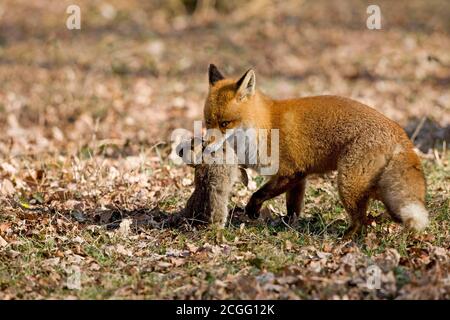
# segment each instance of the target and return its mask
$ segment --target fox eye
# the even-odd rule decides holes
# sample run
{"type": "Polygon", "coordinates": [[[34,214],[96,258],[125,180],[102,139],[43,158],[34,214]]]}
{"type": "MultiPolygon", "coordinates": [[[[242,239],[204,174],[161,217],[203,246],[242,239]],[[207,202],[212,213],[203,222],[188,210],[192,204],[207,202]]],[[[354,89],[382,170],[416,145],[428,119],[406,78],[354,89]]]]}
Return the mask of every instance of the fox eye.
{"type": "Polygon", "coordinates": [[[222,121],[221,123],[220,121],[220,125],[222,128],[226,128],[230,123],[230,121],[222,121]]]}

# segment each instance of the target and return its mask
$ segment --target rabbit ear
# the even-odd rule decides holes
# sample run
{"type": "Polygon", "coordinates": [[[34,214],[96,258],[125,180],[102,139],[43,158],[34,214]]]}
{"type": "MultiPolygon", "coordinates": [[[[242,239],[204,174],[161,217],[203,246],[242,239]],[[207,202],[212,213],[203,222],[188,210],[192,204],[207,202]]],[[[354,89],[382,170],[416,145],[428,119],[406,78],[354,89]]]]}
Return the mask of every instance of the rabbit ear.
{"type": "Polygon", "coordinates": [[[240,177],[241,182],[247,187],[249,182],[249,177],[248,173],[246,169],[242,167],[239,167],[240,177]]]}

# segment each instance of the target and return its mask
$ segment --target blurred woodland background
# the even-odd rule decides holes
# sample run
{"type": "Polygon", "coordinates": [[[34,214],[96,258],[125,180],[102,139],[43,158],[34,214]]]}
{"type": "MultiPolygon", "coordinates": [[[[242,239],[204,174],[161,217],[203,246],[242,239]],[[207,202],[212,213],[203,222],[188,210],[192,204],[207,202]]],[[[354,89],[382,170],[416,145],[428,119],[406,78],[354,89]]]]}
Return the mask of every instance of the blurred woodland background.
{"type": "MultiPolygon", "coordinates": [[[[445,0],[403,1],[211,0],[99,1],[1,0],[0,13],[0,298],[316,298],[449,298],[449,162],[447,150],[450,138],[450,2],[445,0]],[[420,149],[428,179],[428,200],[434,223],[425,235],[411,235],[393,223],[375,224],[368,229],[366,238],[350,244],[339,241],[347,222],[334,185],[333,175],[312,178],[307,194],[305,220],[297,231],[272,223],[252,224],[237,214],[227,230],[228,244],[215,244],[210,230],[192,230],[188,224],[169,229],[165,223],[172,213],[181,209],[192,191],[192,168],[173,165],[168,159],[171,130],[182,127],[193,130],[193,120],[201,119],[207,88],[207,64],[214,63],[227,75],[237,77],[250,67],[255,67],[259,89],[276,98],[328,94],[344,95],[368,104],[402,125],[420,149]],[[373,291],[364,289],[366,267],[376,262],[383,270],[382,289],[373,291]],[[369,30],[366,26],[368,4],[378,4],[382,14],[382,30],[369,30]],[[67,6],[75,4],[81,7],[81,30],[67,30],[67,6]],[[70,282],[75,270],[79,280],[70,282]]],[[[234,207],[243,206],[262,179],[255,176],[250,190],[238,186],[232,201],[234,207]]],[[[283,198],[269,203],[269,210],[274,217],[284,211],[283,198]]],[[[376,216],[384,212],[380,204],[373,204],[370,211],[376,216]]]]}

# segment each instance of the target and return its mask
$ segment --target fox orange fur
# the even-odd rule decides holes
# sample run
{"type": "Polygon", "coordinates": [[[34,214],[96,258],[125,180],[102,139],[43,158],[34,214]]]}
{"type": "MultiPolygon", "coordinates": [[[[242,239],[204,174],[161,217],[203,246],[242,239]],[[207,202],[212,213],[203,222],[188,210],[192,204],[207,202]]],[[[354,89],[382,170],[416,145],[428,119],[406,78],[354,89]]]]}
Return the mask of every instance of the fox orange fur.
{"type": "Polygon", "coordinates": [[[207,128],[218,128],[224,133],[226,129],[239,128],[250,128],[279,129],[279,169],[276,175],[271,176],[268,182],[252,195],[245,209],[250,217],[257,218],[263,202],[286,192],[287,212],[289,217],[294,218],[302,211],[306,179],[309,174],[324,173],[333,170],[338,170],[338,189],[341,200],[352,221],[345,235],[346,239],[361,232],[362,226],[367,223],[367,206],[370,199],[377,199],[383,202],[392,218],[415,230],[422,230],[428,225],[428,213],[425,207],[425,198],[426,184],[420,160],[413,149],[413,145],[402,128],[396,123],[375,110],[359,102],[339,96],[319,96],[282,100],[274,100],[257,90],[255,72],[250,69],[238,80],[225,78],[213,64],[209,66],[209,90],[204,109],[204,116],[207,128]]]}

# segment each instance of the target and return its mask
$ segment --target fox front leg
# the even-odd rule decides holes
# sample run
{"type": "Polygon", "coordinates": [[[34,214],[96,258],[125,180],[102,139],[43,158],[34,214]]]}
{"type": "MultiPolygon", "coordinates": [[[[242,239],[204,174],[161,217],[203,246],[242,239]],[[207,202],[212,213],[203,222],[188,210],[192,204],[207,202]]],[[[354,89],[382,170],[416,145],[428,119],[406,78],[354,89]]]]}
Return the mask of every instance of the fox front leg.
{"type": "Polygon", "coordinates": [[[256,219],[259,217],[259,213],[263,203],[267,200],[269,200],[289,190],[298,183],[299,179],[304,178],[304,176],[302,173],[298,173],[291,176],[275,176],[270,179],[267,183],[253,194],[245,208],[245,211],[251,219],[256,219]]]}

